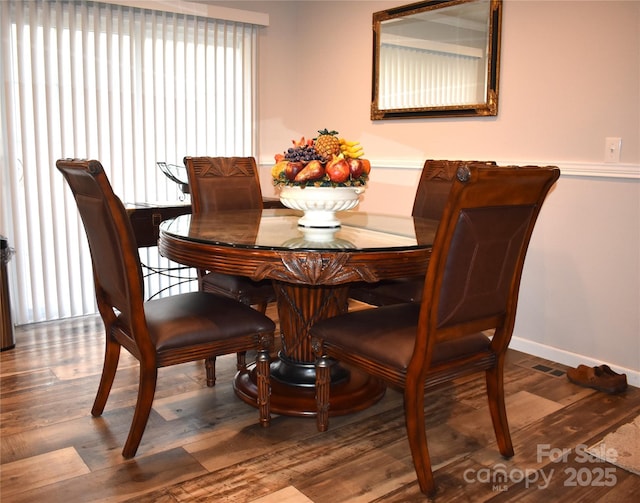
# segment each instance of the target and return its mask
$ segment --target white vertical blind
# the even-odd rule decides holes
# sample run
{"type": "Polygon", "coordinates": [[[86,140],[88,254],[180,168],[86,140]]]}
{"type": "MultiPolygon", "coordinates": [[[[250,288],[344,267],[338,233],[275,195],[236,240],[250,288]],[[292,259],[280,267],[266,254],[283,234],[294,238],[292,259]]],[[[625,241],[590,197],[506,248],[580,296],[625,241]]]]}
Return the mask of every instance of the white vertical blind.
{"type": "Polygon", "coordinates": [[[399,46],[388,43],[380,53],[380,74],[386,76],[379,84],[379,109],[386,109],[429,107],[480,103],[484,101],[485,87],[477,84],[478,77],[481,67],[482,59],[477,57],[399,46]]]}
{"type": "MultiPolygon", "coordinates": [[[[255,100],[256,45],[257,29],[255,25],[85,1],[21,1],[0,2],[0,31],[2,39],[0,74],[3,85],[0,106],[2,141],[0,145],[1,179],[0,232],[17,252],[9,265],[14,273],[11,286],[14,323],[21,324],[96,312],[90,259],[83,229],[72,196],[54,165],[57,159],[71,157],[100,159],[116,192],[124,202],[176,201],[181,194],[174,183],[165,178],[155,164],[159,161],[182,165],[184,155],[256,155],[255,100]]],[[[172,265],[157,256],[157,248],[141,250],[143,262],[153,266],[172,265]]],[[[147,283],[148,294],[170,285],[170,279],[154,276],[147,283]]]]}

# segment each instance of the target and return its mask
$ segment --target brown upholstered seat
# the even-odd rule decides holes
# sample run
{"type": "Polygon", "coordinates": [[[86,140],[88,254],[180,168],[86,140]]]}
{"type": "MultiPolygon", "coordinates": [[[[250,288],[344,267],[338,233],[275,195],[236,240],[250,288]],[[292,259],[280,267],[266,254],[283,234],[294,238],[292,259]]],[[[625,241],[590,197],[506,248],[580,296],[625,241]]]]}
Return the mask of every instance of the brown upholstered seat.
{"type": "MultiPolygon", "coordinates": [[[[457,168],[472,161],[446,160],[435,160],[427,159],[424,164],[416,192],[411,216],[431,219],[438,222],[441,218],[457,168]]],[[[363,282],[352,285],[349,292],[349,297],[362,302],[377,306],[389,305],[404,302],[419,302],[421,298],[424,278],[420,277],[385,280],[372,284],[363,282]]],[[[495,165],[491,160],[482,164],[495,165]]]]}
{"type": "Polygon", "coordinates": [[[260,421],[265,427],[270,421],[269,386],[269,351],[273,345],[274,322],[263,314],[233,299],[206,292],[192,292],[144,302],[142,271],[134,234],[124,206],[114,193],[99,161],[73,160],[60,160],[55,164],[65,177],[73,193],[85,227],[92,259],[97,305],[105,326],[106,338],[105,360],[99,387],[92,410],[94,416],[102,415],[116,373],[121,346],[127,349],[140,363],[140,378],[136,405],[132,423],[122,454],[126,459],[135,456],[147,423],[154,398],[158,368],[192,361],[205,360],[208,386],[214,383],[213,365],[216,355],[253,350],[257,350],[258,407],[260,411],[260,421]]]}
{"type": "Polygon", "coordinates": [[[426,438],[424,411],[425,389],[461,376],[484,371],[490,412],[500,453],[507,458],[514,454],[505,409],[503,371],[505,354],[513,332],[522,269],[529,241],[541,206],[548,192],[559,176],[559,169],[552,167],[501,168],[478,164],[459,166],[434,242],[420,303],[411,302],[356,311],[318,322],[311,328],[312,344],[317,355],[316,368],[317,418],[319,431],[327,430],[330,410],[330,368],[336,359],[357,368],[403,390],[407,435],[420,487],[425,494],[432,494],[435,488],[426,438]],[[492,330],[493,336],[484,333],[492,330]]]}

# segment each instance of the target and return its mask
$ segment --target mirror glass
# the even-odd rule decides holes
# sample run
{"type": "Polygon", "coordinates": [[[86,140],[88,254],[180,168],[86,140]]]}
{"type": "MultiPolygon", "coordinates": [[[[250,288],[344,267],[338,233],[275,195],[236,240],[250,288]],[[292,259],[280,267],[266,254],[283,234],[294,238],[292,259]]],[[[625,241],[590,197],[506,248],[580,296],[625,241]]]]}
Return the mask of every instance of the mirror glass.
{"type": "Polygon", "coordinates": [[[414,117],[472,116],[496,116],[498,108],[498,82],[502,0],[433,0],[415,3],[374,13],[373,18],[374,50],[371,118],[375,120],[414,117]]]}

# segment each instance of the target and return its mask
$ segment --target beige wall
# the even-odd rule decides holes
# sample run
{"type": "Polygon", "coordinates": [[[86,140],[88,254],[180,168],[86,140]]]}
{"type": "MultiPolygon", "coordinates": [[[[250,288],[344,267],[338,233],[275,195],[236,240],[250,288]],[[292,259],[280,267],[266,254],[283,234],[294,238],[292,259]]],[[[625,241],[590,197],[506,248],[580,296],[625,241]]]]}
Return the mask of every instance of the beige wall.
{"type": "Polygon", "coordinates": [[[371,121],[369,115],[371,80],[371,13],[404,3],[400,1],[362,1],[208,2],[269,13],[270,25],[260,31],[259,150],[264,192],[272,195],[268,172],[273,155],[287,147],[291,139],[314,134],[318,128],[334,128],[347,138],[360,139],[373,166],[372,177],[360,210],[410,214],[419,168],[425,158],[492,159],[504,164],[556,164],[564,173],[544,207],[532,241],[522,283],[520,307],[512,346],[568,365],[605,363],[627,372],[630,382],[640,386],[640,1],[600,1],[506,0],[504,4],[499,116],[478,118],[371,121]],[[604,143],[607,136],[622,137],[621,164],[604,164],[604,143]]]}

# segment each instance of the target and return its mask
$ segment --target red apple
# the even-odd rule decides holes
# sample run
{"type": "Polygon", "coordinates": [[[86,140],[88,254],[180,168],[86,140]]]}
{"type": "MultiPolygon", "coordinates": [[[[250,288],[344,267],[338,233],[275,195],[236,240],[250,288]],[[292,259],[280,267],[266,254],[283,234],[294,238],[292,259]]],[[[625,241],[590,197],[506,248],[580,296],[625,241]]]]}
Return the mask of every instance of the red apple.
{"type": "Polygon", "coordinates": [[[360,158],[361,164],[362,162],[363,172],[368,175],[370,173],[371,169],[371,165],[369,160],[368,159],[360,158]]]}
{"type": "Polygon", "coordinates": [[[325,170],[331,181],[335,183],[341,183],[346,181],[349,179],[350,173],[349,163],[343,158],[338,157],[334,156],[327,164],[325,170]]]}
{"type": "Polygon", "coordinates": [[[311,160],[295,177],[295,182],[303,182],[312,180],[316,180],[323,177],[325,173],[325,169],[319,160],[311,160]]]}
{"type": "Polygon", "coordinates": [[[285,175],[288,180],[293,181],[298,173],[302,170],[304,166],[301,162],[293,161],[289,161],[287,165],[284,170],[285,175]]]}
{"type": "Polygon", "coordinates": [[[364,172],[363,164],[361,160],[356,158],[351,158],[347,160],[349,166],[350,172],[352,179],[356,179],[360,177],[364,172]]]}

